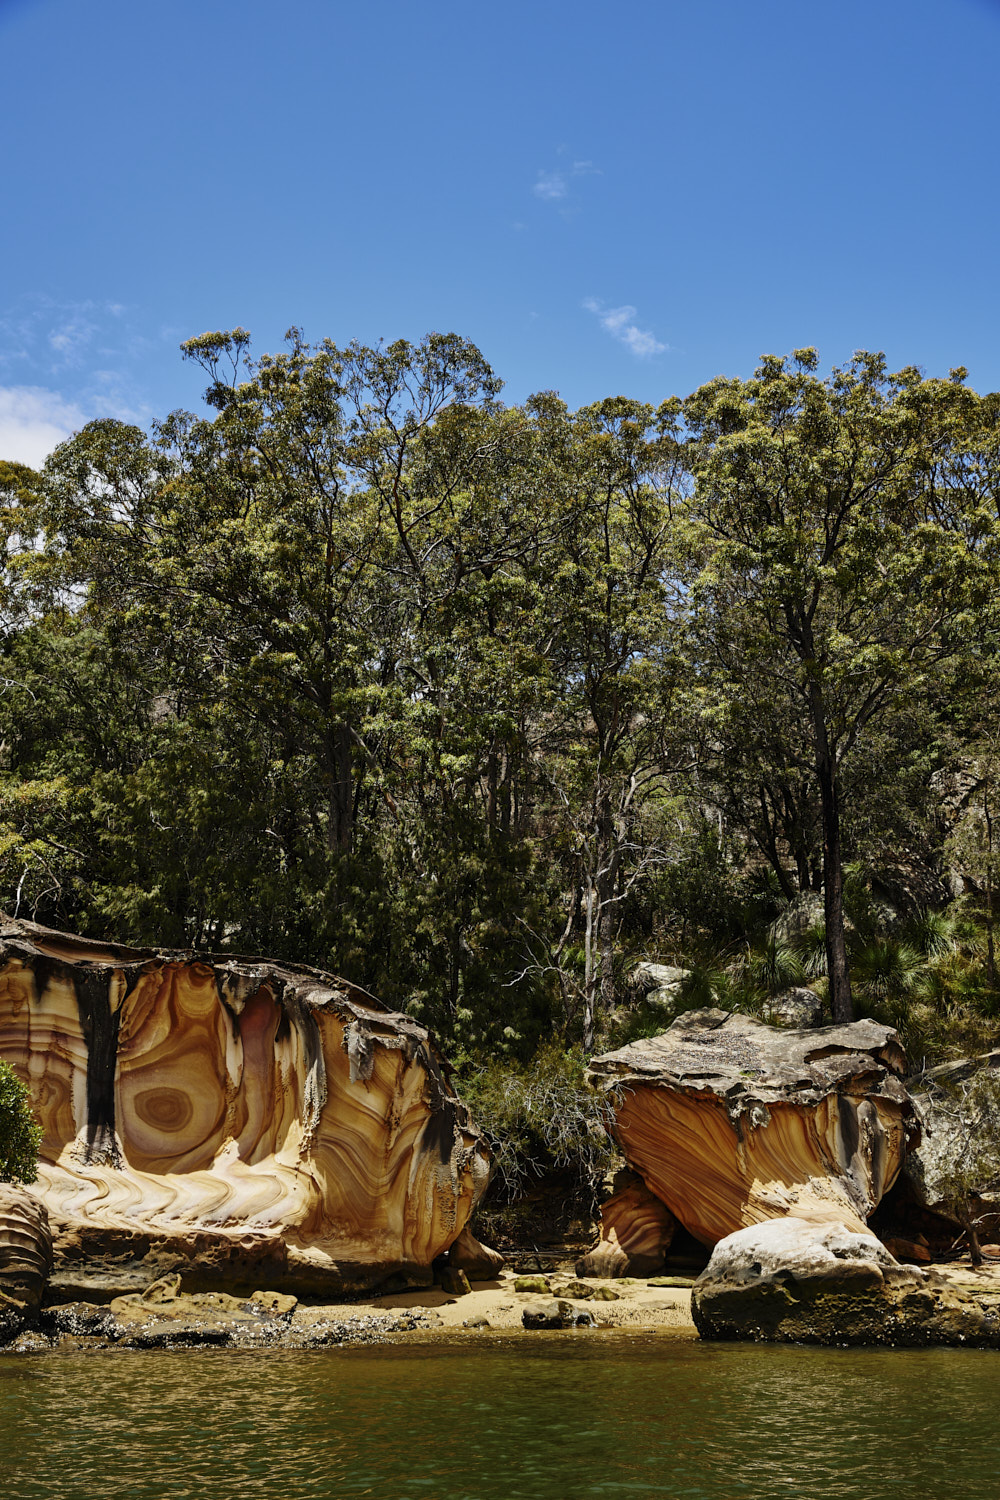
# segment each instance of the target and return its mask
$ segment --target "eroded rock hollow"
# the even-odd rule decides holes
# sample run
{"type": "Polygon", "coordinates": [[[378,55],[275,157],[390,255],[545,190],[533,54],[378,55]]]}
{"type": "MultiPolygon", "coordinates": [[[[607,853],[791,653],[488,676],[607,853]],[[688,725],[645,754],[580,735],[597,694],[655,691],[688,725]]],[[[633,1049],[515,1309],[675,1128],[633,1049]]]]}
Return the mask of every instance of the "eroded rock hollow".
{"type": "Polygon", "coordinates": [[[36,1193],[48,1209],[58,1264],[133,1256],[152,1264],[186,1260],[199,1280],[333,1291],[369,1286],[399,1272],[419,1279],[461,1233],[489,1176],[488,1152],[449,1082],[446,1065],[425,1029],[343,980],[299,965],[104,945],[6,918],[0,926],[0,1053],[27,1082],[44,1132],[36,1193]]]}
{"type": "Polygon", "coordinates": [[[705,1010],[682,1015],[665,1033],[593,1059],[589,1076],[614,1102],[615,1132],[629,1165],[687,1229],[709,1247],[740,1228],[790,1214],[817,1222],[838,1222],[858,1232],[900,1171],[908,1141],[917,1131],[913,1107],[903,1083],[906,1059],[892,1030],[870,1021],[806,1031],[780,1030],[739,1013],[705,1010]]]}
{"type": "MultiPolygon", "coordinates": [[[[893,1030],[869,1021],[818,1029],[778,1030],[745,1015],[710,1010],[681,1015],[664,1034],[592,1060],[591,1079],[613,1101],[616,1136],[630,1166],[678,1220],[714,1253],[692,1292],[693,1315],[703,1337],[854,1342],[998,1344],[997,1319],[929,1274],[901,1266],[868,1228],[867,1220],[900,1173],[908,1148],[919,1140],[919,1124],[904,1080],[907,1061],[893,1030]]],[[[616,1239],[627,1243],[631,1232],[625,1200],[617,1204],[616,1239]]],[[[613,1248],[599,1243],[595,1255],[613,1248]]]]}
{"type": "Polygon", "coordinates": [[[651,1192],[637,1173],[626,1169],[616,1173],[612,1194],[600,1208],[600,1231],[598,1241],[576,1265],[577,1275],[591,1277],[651,1276],[661,1271],[676,1228],[677,1220],[664,1203],[651,1192]]]}

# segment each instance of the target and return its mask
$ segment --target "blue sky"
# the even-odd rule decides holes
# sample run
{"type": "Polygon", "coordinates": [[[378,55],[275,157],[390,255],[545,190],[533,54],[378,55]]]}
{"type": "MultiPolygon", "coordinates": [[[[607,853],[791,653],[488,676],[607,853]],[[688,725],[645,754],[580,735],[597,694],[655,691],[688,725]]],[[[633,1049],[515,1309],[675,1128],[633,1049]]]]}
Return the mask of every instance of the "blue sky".
{"type": "Polygon", "coordinates": [[[510,0],[502,7],[410,0],[268,0],[173,0],[157,7],[126,0],[0,0],[0,175],[6,212],[0,251],[0,455],[38,462],[55,441],[95,414],[146,421],[177,406],[197,406],[201,382],[176,351],[180,339],[213,327],[249,326],[257,353],[275,347],[293,322],[314,338],[372,341],[452,329],[474,339],[506,382],[507,400],[554,387],[574,406],[619,391],[656,402],[722,373],[750,374],[760,353],[815,343],[826,367],[861,347],[885,349],[892,365],[916,363],[937,374],[963,362],[978,389],[1000,388],[997,281],[1000,234],[1000,0],[844,0],[832,7],[787,0],[637,0],[619,9],[585,0],[510,0]]]}

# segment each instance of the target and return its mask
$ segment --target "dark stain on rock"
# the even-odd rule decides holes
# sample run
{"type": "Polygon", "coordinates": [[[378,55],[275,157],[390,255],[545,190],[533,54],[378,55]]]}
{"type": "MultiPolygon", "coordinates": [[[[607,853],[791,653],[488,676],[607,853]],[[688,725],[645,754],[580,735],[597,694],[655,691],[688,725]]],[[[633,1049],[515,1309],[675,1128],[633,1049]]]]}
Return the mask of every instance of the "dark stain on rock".
{"type": "Polygon", "coordinates": [[[87,1160],[112,1160],[116,1165],[118,1155],[115,1134],[115,1078],[119,1023],[119,1012],[112,1013],[109,997],[108,972],[79,968],[71,971],[83,1033],[88,1053],[87,1080],[87,1160]]]}
{"type": "Polygon", "coordinates": [[[849,1096],[841,1094],[838,1100],[838,1122],[842,1153],[842,1160],[846,1163],[851,1163],[858,1149],[860,1136],[857,1114],[857,1106],[849,1096]]]}

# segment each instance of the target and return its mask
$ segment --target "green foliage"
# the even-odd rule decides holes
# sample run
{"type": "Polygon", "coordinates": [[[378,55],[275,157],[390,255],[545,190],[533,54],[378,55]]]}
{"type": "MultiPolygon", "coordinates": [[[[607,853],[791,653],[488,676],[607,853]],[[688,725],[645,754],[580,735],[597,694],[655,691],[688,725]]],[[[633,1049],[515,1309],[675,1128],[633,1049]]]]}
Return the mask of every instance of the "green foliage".
{"type": "Polygon", "coordinates": [[[599,1184],[611,1164],[614,1149],[605,1129],[608,1117],[605,1104],[586,1084],[584,1064],[579,1053],[564,1052],[550,1043],[539,1048],[530,1064],[476,1063],[471,1057],[460,1071],[458,1084],[476,1122],[485,1135],[493,1155],[493,1173],[489,1202],[494,1206],[510,1205],[523,1196],[533,1181],[556,1172],[568,1177],[570,1193],[590,1212],[599,1184]]]}
{"type": "Polygon", "coordinates": [[[996,661],[998,405],[955,380],[933,381],[866,355],[821,380],[810,352],[764,360],[751,380],[720,380],[658,409],[618,396],[572,412],[550,392],[504,408],[498,379],[475,346],[453,334],[377,346],[309,344],[293,329],[280,353],[254,358],[245,329],[204,333],[183,346],[209,379],[202,415],[175,413],[151,431],[103,419],[59,447],[42,472],[0,465],[0,878],[19,914],[120,939],[274,954],[338,969],[434,1028],[450,1051],[522,1067],[546,1044],[587,1050],[663,1021],[625,982],[637,956],[658,956],[691,970],[679,1002],[760,1008],[789,983],[831,984],[825,895],[842,875],[840,926],[859,999],[942,1048],[950,1015],[987,1027],[993,1010],[994,752],[987,704],[996,661]],[[946,932],[947,878],[963,882],[978,938],[946,932]],[[841,848],[823,871],[831,786],[841,848]]]}
{"type": "Polygon", "coordinates": [[[792,894],[782,859],[783,844],[795,855],[800,889],[812,872],[808,845],[821,825],[828,975],[834,1016],[845,1021],[853,1015],[844,912],[842,826],[850,764],[910,701],[932,691],[935,680],[982,631],[981,611],[995,598],[996,516],[985,508],[973,455],[991,444],[996,422],[995,403],[966,390],[960,370],[948,381],[927,380],[913,367],[889,375],[882,356],[858,352],[847,366],[820,380],[814,350],[800,350],[787,359],[767,356],[750,381],[720,378],[693,394],[684,405],[695,486],[688,523],[696,635],[703,641],[705,718],[727,764],[736,761],[758,804],[748,826],[792,894]],[[962,481],[948,485],[946,476],[957,469],[962,481]]]}
{"type": "Polygon", "coordinates": [[[0,1181],[28,1184],[36,1180],[38,1154],[42,1133],[32,1111],[29,1091],[8,1063],[0,1061],[0,1181]]]}

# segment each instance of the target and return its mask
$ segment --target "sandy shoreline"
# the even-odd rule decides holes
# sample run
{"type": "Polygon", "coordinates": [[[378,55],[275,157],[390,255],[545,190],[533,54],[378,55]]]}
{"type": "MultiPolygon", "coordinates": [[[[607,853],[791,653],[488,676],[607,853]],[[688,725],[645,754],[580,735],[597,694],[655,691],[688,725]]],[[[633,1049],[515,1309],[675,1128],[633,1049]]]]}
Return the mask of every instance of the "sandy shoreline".
{"type": "Polygon", "coordinates": [[[517,1274],[505,1271],[494,1281],[472,1283],[472,1292],[453,1297],[438,1287],[420,1289],[374,1298],[370,1302],[340,1309],[340,1313],[382,1315],[389,1311],[418,1311],[436,1315],[430,1324],[452,1332],[483,1321],[493,1330],[522,1330],[524,1310],[554,1299],[570,1301],[576,1310],[590,1312],[599,1326],[640,1330],[669,1329],[694,1335],[694,1325],[690,1314],[690,1286],[658,1287],[641,1280],[592,1281],[589,1286],[606,1288],[614,1294],[615,1300],[596,1300],[568,1294],[563,1288],[577,1278],[556,1273],[544,1277],[552,1291],[516,1291],[517,1274]]]}
{"type": "Polygon", "coordinates": [[[210,1346],[249,1349],[307,1349],[328,1346],[481,1336],[490,1332],[532,1339],[547,1328],[525,1328],[524,1312],[562,1305],[563,1326],[572,1326],[574,1316],[580,1317],[580,1332],[614,1330],[642,1333],[661,1332],[684,1338],[697,1337],[690,1311],[690,1284],[659,1286],[644,1280],[582,1282],[567,1272],[530,1278],[530,1286],[519,1289],[517,1272],[503,1271],[495,1280],[474,1282],[470,1291],[456,1295],[438,1286],[410,1289],[355,1301],[323,1304],[297,1301],[294,1297],[262,1292],[249,1299],[221,1293],[183,1293],[177,1284],[155,1283],[143,1294],[132,1293],[101,1303],[80,1300],[47,1306],[33,1323],[0,1350],[0,1355],[123,1349],[142,1350],[210,1346]]]}
{"type": "MultiPolygon", "coordinates": [[[[504,1271],[494,1280],[473,1282],[471,1291],[456,1295],[438,1286],[410,1289],[356,1301],[324,1304],[299,1302],[280,1294],[263,1294],[252,1300],[214,1293],[188,1294],[169,1288],[149,1301],[136,1293],[102,1304],[79,1301],[45,1308],[37,1322],[0,1350],[0,1355],[109,1350],[144,1350],[210,1346],[245,1349],[304,1350],[334,1346],[475,1338],[491,1334],[532,1339],[549,1329],[524,1327],[524,1313],[561,1302],[565,1311],[582,1315],[581,1335],[605,1332],[696,1339],[698,1335],[691,1314],[691,1277],[581,1281],[568,1271],[527,1278],[528,1286],[515,1271],[504,1271]]],[[[931,1268],[955,1287],[975,1297],[985,1309],[1000,1316],[1000,1267],[995,1262],[977,1269],[962,1261],[931,1268]]]]}

